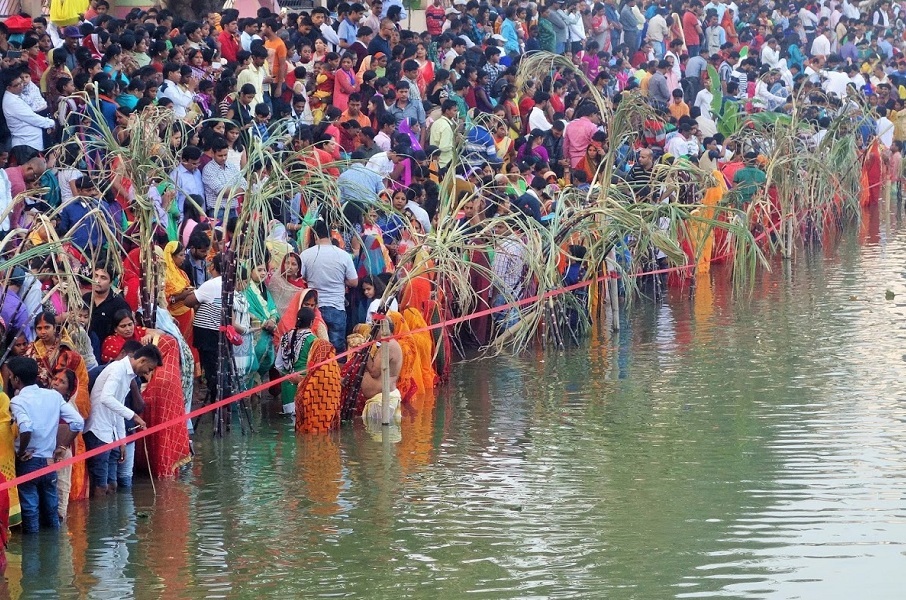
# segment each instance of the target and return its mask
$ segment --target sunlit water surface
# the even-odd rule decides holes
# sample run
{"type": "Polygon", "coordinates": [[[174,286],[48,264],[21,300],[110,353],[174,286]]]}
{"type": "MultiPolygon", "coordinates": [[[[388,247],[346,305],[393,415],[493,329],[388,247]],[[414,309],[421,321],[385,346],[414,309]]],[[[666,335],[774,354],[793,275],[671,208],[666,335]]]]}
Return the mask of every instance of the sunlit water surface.
{"type": "Polygon", "coordinates": [[[857,230],[760,275],[749,298],[735,298],[725,272],[699,282],[695,295],[674,292],[664,304],[636,303],[616,338],[603,333],[577,349],[463,363],[435,399],[422,399],[402,427],[402,440],[386,449],[359,427],[332,436],[300,437],[269,406],[253,408],[256,433],[244,437],[236,431],[220,441],[199,433],[196,461],[181,481],[157,482],[156,497],[146,479],[133,493],[72,508],[67,533],[13,541],[7,579],[10,597],[43,598],[606,598],[903,598],[906,594],[906,406],[901,380],[906,370],[906,233],[872,220],[857,230]]]}

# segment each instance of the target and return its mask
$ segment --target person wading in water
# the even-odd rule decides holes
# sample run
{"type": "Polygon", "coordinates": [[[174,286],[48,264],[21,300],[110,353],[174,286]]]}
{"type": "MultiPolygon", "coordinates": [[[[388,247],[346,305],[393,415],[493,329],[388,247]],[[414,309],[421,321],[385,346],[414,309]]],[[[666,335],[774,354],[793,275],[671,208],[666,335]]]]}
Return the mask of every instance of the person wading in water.
{"type": "MultiPolygon", "coordinates": [[[[382,345],[387,343],[389,351],[390,406],[395,422],[399,423],[401,419],[401,395],[396,386],[403,362],[403,353],[400,345],[395,339],[391,339],[375,344],[376,351],[368,358],[367,368],[361,383],[361,391],[366,400],[362,416],[365,421],[373,421],[382,422],[383,418],[382,411],[382,379],[381,354],[383,350],[382,345]]],[[[393,334],[393,322],[388,319],[390,333],[393,334]]]]}

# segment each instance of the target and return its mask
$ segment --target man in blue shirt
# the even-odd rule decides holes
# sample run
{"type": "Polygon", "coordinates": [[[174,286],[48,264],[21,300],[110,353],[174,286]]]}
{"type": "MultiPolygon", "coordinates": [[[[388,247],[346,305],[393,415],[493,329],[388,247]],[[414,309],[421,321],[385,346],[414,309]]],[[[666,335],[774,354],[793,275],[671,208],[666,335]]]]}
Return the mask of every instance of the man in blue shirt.
{"type": "MultiPolygon", "coordinates": [[[[84,421],[76,409],[54,390],[38,388],[37,383],[39,367],[35,359],[24,357],[13,357],[2,366],[2,373],[6,389],[12,397],[10,409],[20,431],[16,444],[16,476],[23,476],[47,466],[50,461],[60,461],[76,436],[84,428],[84,421]],[[57,443],[58,425],[61,420],[68,424],[69,432],[57,443]]],[[[41,524],[53,529],[59,529],[57,485],[57,476],[55,472],[18,485],[24,533],[37,533],[41,524]]]]}
{"type": "MultiPolygon", "coordinates": [[[[361,162],[354,162],[351,166],[339,176],[338,181],[339,194],[341,203],[354,202],[361,204],[372,204],[377,202],[378,196],[385,188],[382,175],[374,170],[369,169],[361,162]]],[[[362,161],[366,158],[360,150],[352,153],[352,161],[362,161]]]]}
{"type": "Polygon", "coordinates": [[[195,146],[188,146],[182,150],[181,159],[181,164],[171,172],[170,177],[176,190],[176,201],[180,216],[184,214],[185,201],[187,197],[193,195],[204,196],[204,191],[201,171],[199,166],[202,153],[201,149],[195,146]]]}
{"type": "Polygon", "coordinates": [[[88,251],[92,249],[100,249],[104,241],[103,230],[98,218],[106,220],[108,229],[115,229],[113,220],[104,202],[93,197],[96,192],[94,184],[90,177],[84,176],[76,180],[76,186],[79,193],[60,213],[59,223],[57,228],[61,238],[69,235],[73,244],[83,251],[88,251]]]}
{"type": "Polygon", "coordinates": [[[339,46],[345,50],[351,47],[356,42],[358,33],[358,23],[365,10],[364,6],[359,3],[355,3],[350,6],[349,12],[344,20],[340,23],[338,31],[339,41],[339,46]]]}

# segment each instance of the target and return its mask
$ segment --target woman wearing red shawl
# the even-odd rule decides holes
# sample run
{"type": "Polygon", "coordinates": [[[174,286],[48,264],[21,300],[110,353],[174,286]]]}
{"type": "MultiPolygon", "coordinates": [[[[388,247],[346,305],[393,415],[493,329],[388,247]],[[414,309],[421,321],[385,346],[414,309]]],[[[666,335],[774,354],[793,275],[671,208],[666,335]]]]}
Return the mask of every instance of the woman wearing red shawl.
{"type": "Polygon", "coordinates": [[[123,262],[124,271],[121,285],[124,299],[133,311],[138,311],[141,299],[140,295],[141,285],[141,248],[137,247],[130,251],[123,262]]]}
{"type": "Polygon", "coordinates": [[[280,340],[284,334],[291,331],[295,328],[296,316],[300,308],[304,306],[311,308],[315,311],[315,319],[310,330],[320,339],[325,340],[329,340],[326,324],[324,321],[318,308],[318,295],[316,290],[312,289],[303,289],[295,294],[286,309],[287,310],[281,311],[281,317],[274,334],[275,345],[278,345],[280,340]]]}
{"type": "Polygon", "coordinates": [[[588,182],[594,182],[600,162],[604,152],[600,142],[592,141],[585,154],[580,160],[576,167],[577,170],[582,170],[586,172],[588,182]]]}
{"type": "MultiPolygon", "coordinates": [[[[149,428],[186,413],[182,383],[179,345],[175,338],[161,331],[135,325],[132,313],[122,309],[114,315],[115,333],[107,337],[102,344],[102,362],[109,362],[117,357],[126,341],[135,340],[144,343],[152,343],[159,348],[164,361],[156,370],[142,393],[145,406],[144,418],[149,428]]],[[[152,476],[157,477],[174,477],[179,468],[190,461],[189,437],[185,423],[178,423],[146,438],[152,476]]]]}
{"type": "Polygon", "coordinates": [[[297,253],[291,251],[284,255],[278,268],[272,272],[267,283],[268,289],[280,314],[284,315],[293,298],[306,287],[306,281],[300,276],[301,268],[301,259],[297,253]]]}

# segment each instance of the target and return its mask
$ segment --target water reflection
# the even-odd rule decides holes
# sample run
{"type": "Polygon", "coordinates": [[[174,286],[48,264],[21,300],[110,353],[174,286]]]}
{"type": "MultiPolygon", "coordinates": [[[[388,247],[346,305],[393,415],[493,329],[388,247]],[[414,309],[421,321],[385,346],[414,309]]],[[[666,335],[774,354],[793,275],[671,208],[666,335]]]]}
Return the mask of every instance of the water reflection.
{"type": "Polygon", "coordinates": [[[266,407],[255,411],[256,434],[212,441],[202,426],[197,460],[183,481],[158,482],[156,495],[144,482],[132,494],[71,510],[67,535],[15,539],[3,597],[118,597],[231,598],[342,596],[375,598],[672,597],[863,597],[870,581],[872,598],[899,598],[906,527],[906,477],[901,464],[906,445],[906,393],[901,384],[906,343],[906,240],[900,231],[887,232],[883,254],[867,228],[801,254],[792,266],[777,262],[759,276],[752,295],[735,293],[726,269],[695,280],[695,292],[673,290],[662,304],[638,304],[624,316],[619,333],[603,330],[583,348],[459,364],[450,385],[433,397],[418,397],[404,413],[398,444],[377,443],[361,424],[330,436],[300,436],[266,407]]]}

